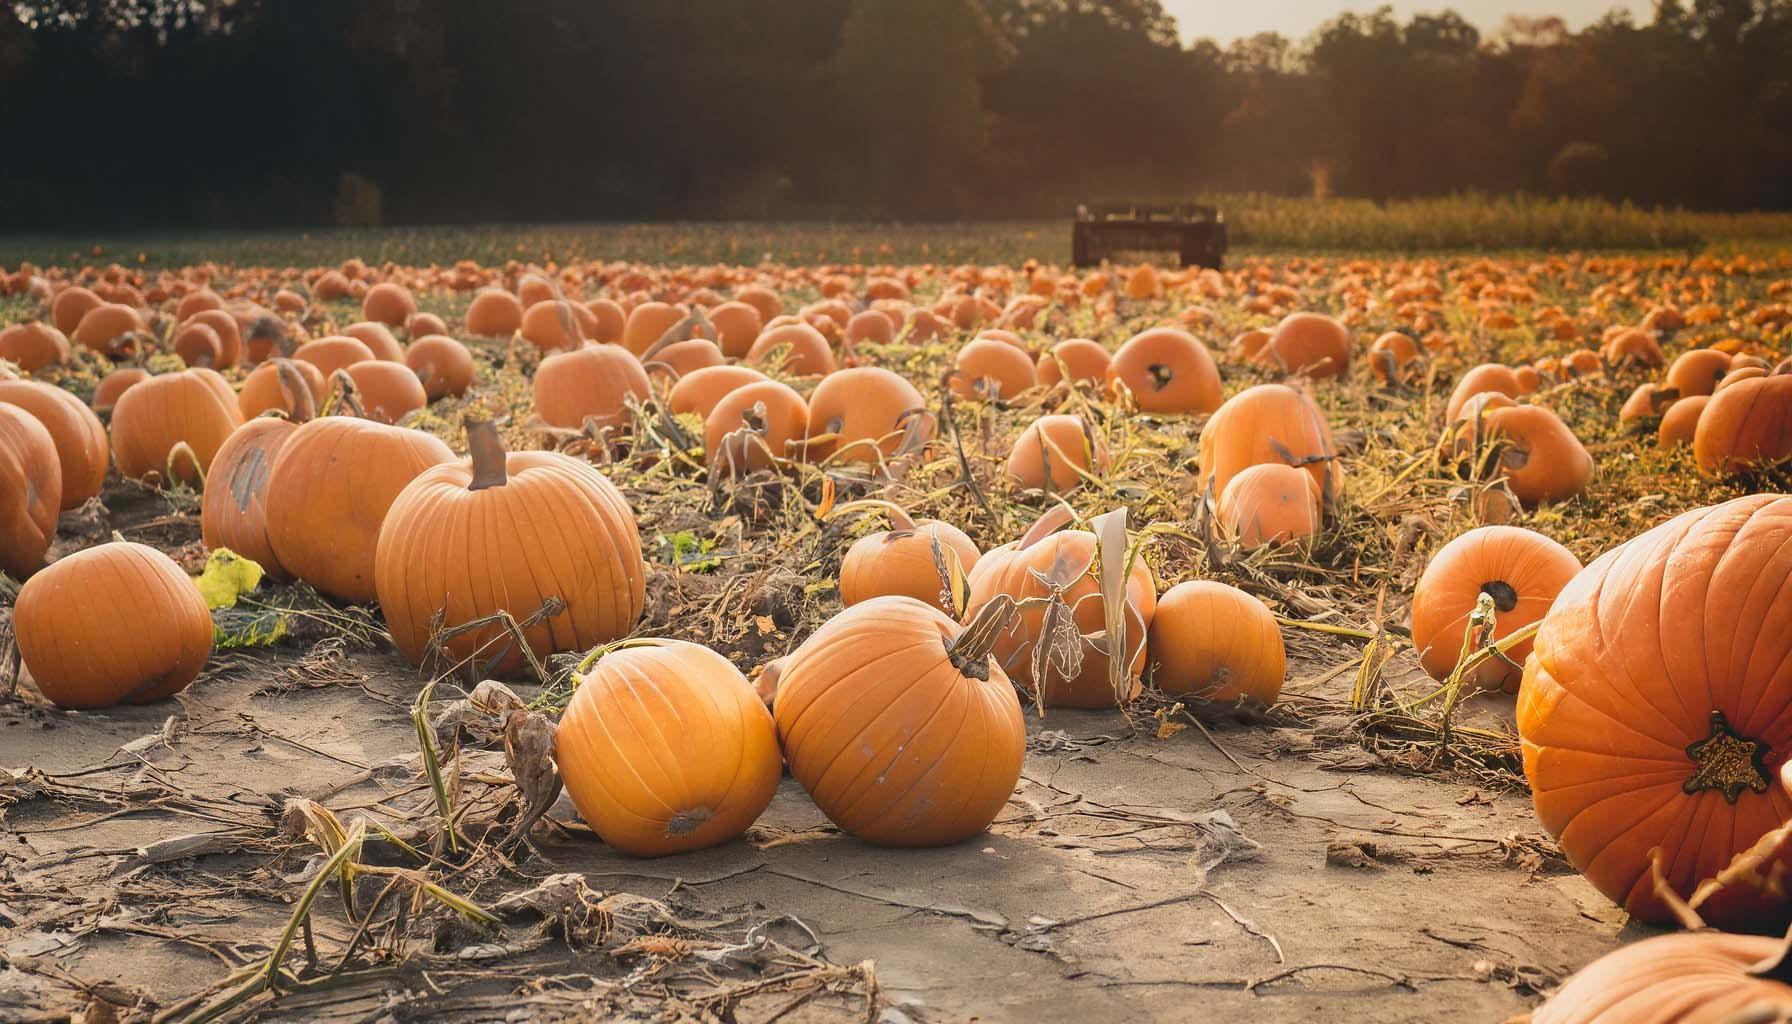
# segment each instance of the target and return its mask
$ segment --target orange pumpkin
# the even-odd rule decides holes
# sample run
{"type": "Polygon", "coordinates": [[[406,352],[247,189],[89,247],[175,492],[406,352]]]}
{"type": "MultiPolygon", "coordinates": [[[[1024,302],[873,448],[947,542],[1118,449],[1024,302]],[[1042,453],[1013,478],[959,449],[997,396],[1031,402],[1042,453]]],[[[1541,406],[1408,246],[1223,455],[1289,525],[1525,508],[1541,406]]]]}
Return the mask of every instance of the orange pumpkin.
{"type": "MultiPolygon", "coordinates": [[[[1569,550],[1543,534],[1512,526],[1492,525],[1471,530],[1450,541],[1434,555],[1414,590],[1411,634],[1423,669],[1436,680],[1446,680],[1457,665],[1477,602],[1483,593],[1493,599],[1495,615],[1492,636],[1473,638],[1475,646],[1501,639],[1541,619],[1556,597],[1583,566],[1569,550]]],[[[1516,694],[1531,644],[1527,641],[1507,653],[1511,663],[1497,658],[1485,661],[1462,680],[1465,692],[1500,689],[1516,694]]]]}
{"type": "MultiPolygon", "coordinates": [[[[220,308],[200,310],[186,318],[182,326],[192,325],[208,327],[218,336],[219,352],[215,368],[222,370],[235,366],[242,360],[244,349],[243,329],[239,324],[237,317],[220,308]]],[[[276,318],[274,324],[281,324],[276,318]]]]}
{"type": "MultiPolygon", "coordinates": [[[[622,494],[589,463],[556,452],[506,452],[490,423],[469,421],[470,461],[438,464],[421,472],[392,500],[378,533],[373,580],[393,642],[412,663],[421,663],[428,650],[432,621],[452,629],[507,611],[520,626],[553,599],[564,609],[523,628],[524,638],[537,657],[595,646],[626,636],[642,613],[646,573],[633,514],[622,494]],[[484,532],[490,523],[506,523],[501,531],[484,532]]],[[[452,660],[473,659],[480,672],[515,673],[525,664],[505,628],[495,624],[447,638],[443,645],[452,660]]]]}
{"type": "Polygon", "coordinates": [[[222,351],[222,344],[215,330],[206,324],[198,323],[188,323],[177,328],[173,338],[173,349],[186,366],[213,367],[218,365],[222,351]]]}
{"type": "Polygon", "coordinates": [[[1554,412],[1539,405],[1493,409],[1485,418],[1488,429],[1502,438],[1505,446],[1499,457],[1499,471],[1504,475],[1511,490],[1526,507],[1566,500],[1581,492],[1592,480],[1594,465],[1591,456],[1573,433],[1554,412]]]}
{"type": "Polygon", "coordinates": [[[1087,429],[1081,416],[1060,414],[1040,417],[1031,423],[1013,443],[1006,467],[1007,478],[1022,488],[1067,493],[1082,484],[1085,475],[1099,477],[1107,471],[1110,461],[1108,452],[1100,437],[1087,429]]]}
{"type": "Polygon", "coordinates": [[[434,401],[443,397],[464,395],[472,385],[475,372],[474,360],[471,352],[457,340],[438,333],[417,337],[406,349],[404,361],[422,386],[429,401],[434,401]]]}
{"type": "Polygon", "coordinates": [[[727,357],[736,359],[745,357],[762,330],[764,320],[759,310],[747,303],[736,300],[720,304],[709,310],[707,314],[716,335],[716,343],[727,357]]]}
{"type": "Polygon", "coordinates": [[[712,472],[723,459],[734,459],[734,468],[741,471],[773,468],[775,459],[794,458],[797,454],[810,424],[810,410],[800,394],[781,382],[765,380],[733,389],[719,400],[705,420],[705,448],[712,472]],[[737,451],[725,442],[728,436],[744,428],[758,434],[760,441],[744,443],[737,451]]]}
{"type": "Polygon", "coordinates": [[[349,378],[366,417],[381,423],[396,424],[412,413],[428,406],[428,396],[416,375],[406,365],[382,360],[372,360],[355,364],[340,372],[349,378]]]}
{"type": "Polygon", "coordinates": [[[777,294],[769,288],[757,285],[751,285],[737,290],[733,299],[751,306],[759,313],[762,322],[769,321],[783,313],[783,304],[777,294]]]}
{"type": "Polygon", "coordinates": [[[61,469],[54,441],[47,429],[32,414],[15,406],[0,404],[0,571],[17,579],[25,579],[39,568],[54,536],[62,493],[61,469]]]}
{"type": "Polygon", "coordinates": [[[686,310],[661,302],[645,302],[629,311],[621,339],[622,346],[639,358],[686,318],[686,310]]]}
{"type": "Polygon", "coordinates": [[[1732,368],[1716,386],[1713,395],[1719,394],[1727,389],[1744,381],[1768,377],[1767,369],[1755,366],[1742,366],[1732,368]]]}
{"type": "Polygon", "coordinates": [[[588,344],[571,351],[558,352],[543,359],[535,374],[533,389],[535,411],[550,426],[573,430],[617,428],[630,420],[629,402],[646,402],[652,394],[646,373],[637,359],[620,345],[588,344]]]}
{"type": "Polygon", "coordinates": [[[205,666],[212,648],[214,623],[200,591],[173,560],[151,547],[123,541],[104,544],[69,554],[30,578],[19,592],[14,612],[14,630],[23,663],[42,694],[60,707],[85,709],[160,701],[185,689],[205,666]]]}
{"type": "MultiPolygon", "coordinates": [[[[1792,575],[1792,496],[1753,495],[1682,514],[1602,555],[1571,581],[1545,615],[1526,666],[1516,717],[1538,820],[1558,841],[1565,857],[1600,891],[1645,922],[1669,922],[1672,914],[1653,891],[1650,852],[1659,848],[1661,879],[1684,899],[1792,817],[1792,795],[1779,783],[1792,749],[1792,589],[1780,584],[1792,575]]],[[[1792,897],[1781,884],[1744,899],[1714,901],[1698,912],[1717,928],[1785,927],[1792,897]]]]}
{"type": "Polygon", "coordinates": [[[1315,378],[1336,376],[1348,371],[1351,344],[1348,330],[1333,318],[1322,313],[1292,313],[1278,324],[1267,347],[1267,352],[1285,372],[1296,373],[1315,378]]]}
{"type": "Polygon", "coordinates": [[[1228,347],[1228,355],[1235,360],[1243,362],[1274,362],[1268,352],[1273,335],[1267,330],[1258,328],[1245,331],[1236,336],[1228,347]]]}
{"type": "Polygon", "coordinates": [[[432,466],[453,461],[453,454],[439,439],[422,432],[344,416],[328,416],[306,423],[292,433],[273,460],[266,492],[266,533],[278,564],[322,593],[346,602],[365,603],[375,599],[375,552],[381,526],[393,501],[408,483],[432,466]]]}
{"type": "Polygon", "coordinates": [[[119,303],[102,303],[86,312],[69,336],[71,341],[84,346],[102,355],[116,357],[128,354],[136,350],[136,338],[146,330],[146,323],[136,309],[119,303]]]}
{"type": "Polygon", "coordinates": [[[211,369],[195,368],[180,372],[158,375],[132,387],[119,397],[111,413],[111,438],[113,451],[120,475],[139,480],[153,473],[171,475],[190,486],[200,487],[218,449],[242,420],[236,394],[224,378],[211,369]]]}
{"type": "Polygon", "coordinates": [[[37,419],[49,433],[58,456],[61,479],[61,509],[72,509],[99,495],[110,466],[110,447],[106,429],[97,416],[78,397],[57,387],[38,382],[0,380],[0,405],[14,405],[37,419]]]}
{"type": "Polygon", "coordinates": [[[400,284],[385,282],[370,287],[363,298],[362,311],[365,320],[393,327],[401,326],[417,311],[415,298],[409,290],[400,284]]]}
{"type": "Polygon", "coordinates": [[[1634,431],[1647,432],[1648,428],[1679,398],[1677,393],[1652,383],[1645,383],[1637,386],[1623,404],[1619,413],[1619,423],[1634,431]]]}
{"type": "Polygon", "coordinates": [[[1215,518],[1222,532],[1240,547],[1250,548],[1301,540],[1318,533],[1322,524],[1321,495],[1312,477],[1298,468],[1280,463],[1262,463],[1247,467],[1235,474],[1220,493],[1214,507],[1215,518]]]}
{"type": "Polygon", "coordinates": [[[1100,387],[1105,383],[1111,358],[1106,349],[1096,342],[1085,338],[1074,338],[1059,342],[1038,358],[1035,371],[1038,383],[1048,388],[1056,387],[1067,375],[1072,384],[1100,387]]]}
{"type": "Polygon", "coordinates": [[[1412,336],[1399,331],[1391,331],[1379,336],[1369,349],[1369,359],[1372,372],[1383,385],[1392,386],[1405,380],[1415,366],[1422,362],[1422,352],[1412,336]]]}
{"type": "Polygon", "coordinates": [[[72,334],[86,314],[104,302],[95,292],[83,286],[71,286],[58,291],[51,301],[49,311],[53,326],[64,335],[72,334]]]}
{"type": "Polygon", "coordinates": [[[862,342],[874,344],[890,344],[894,339],[898,325],[884,311],[873,309],[865,309],[853,314],[846,324],[846,339],[849,345],[862,342]]]}
{"type": "Polygon", "coordinates": [[[466,312],[465,323],[467,332],[476,337],[508,338],[521,328],[524,314],[523,306],[515,296],[501,289],[487,288],[479,291],[474,297],[466,312]]]}
{"type": "Polygon", "coordinates": [[[404,362],[404,350],[389,327],[382,323],[374,322],[364,322],[351,325],[343,329],[343,336],[355,338],[365,344],[376,360],[400,363],[404,362]]]}
{"type": "Polygon", "coordinates": [[[754,365],[772,367],[797,376],[830,375],[836,368],[836,363],[827,339],[822,333],[805,322],[769,327],[762,332],[749,349],[745,359],[754,365]]]}
{"type": "Polygon", "coordinates": [[[1175,328],[1159,327],[1136,334],[1121,345],[1112,358],[1105,375],[1110,391],[1117,390],[1116,385],[1124,384],[1141,411],[1175,414],[1211,413],[1222,403],[1222,388],[1216,364],[1204,345],[1187,332],[1175,328]]]}
{"type": "Polygon", "coordinates": [[[1776,466],[1792,458],[1792,374],[1777,374],[1745,380],[1722,388],[1710,398],[1698,419],[1693,441],[1694,456],[1700,468],[1706,475],[1726,475],[1753,469],[1776,466]]]}
{"type": "Polygon", "coordinates": [[[447,331],[446,323],[437,315],[425,312],[419,312],[408,317],[403,326],[407,338],[413,340],[432,335],[445,335],[447,331]]]}
{"type": "Polygon", "coordinates": [[[312,363],[276,358],[263,363],[245,377],[237,396],[239,409],[245,422],[270,410],[289,411],[293,408],[293,399],[283,378],[283,374],[297,374],[308,390],[313,405],[322,401],[328,389],[323,375],[312,363]]]}
{"type": "Polygon", "coordinates": [[[1446,404],[1445,421],[1454,421],[1465,404],[1476,395],[1489,392],[1494,392],[1513,398],[1518,397],[1523,390],[1515,372],[1508,366],[1501,364],[1482,364],[1471,369],[1459,380],[1446,404]]]}
{"type": "Polygon", "coordinates": [[[748,367],[729,365],[721,365],[701,368],[680,377],[667,393],[666,401],[668,410],[674,414],[694,414],[705,420],[715,406],[725,395],[739,387],[767,379],[761,372],[748,367]]]}
{"type": "Polygon", "coordinates": [[[1217,498],[1235,476],[1249,466],[1266,463],[1298,465],[1313,477],[1322,497],[1336,497],[1341,475],[1332,464],[1335,451],[1326,417],[1305,393],[1280,383],[1253,386],[1227,400],[1204,425],[1199,438],[1197,492],[1217,498]]]}
{"type": "Polygon", "coordinates": [[[702,338],[694,338],[669,344],[649,352],[644,368],[651,373],[656,371],[663,375],[669,374],[678,377],[705,368],[724,365],[723,353],[710,341],[702,338]]]}
{"type": "Polygon", "coordinates": [[[1652,331],[1641,328],[1629,328],[1618,332],[1602,346],[1600,354],[1604,360],[1621,369],[1636,366],[1658,369],[1665,364],[1665,356],[1652,331]]]}
{"type": "Polygon", "coordinates": [[[147,370],[140,367],[125,367],[113,371],[101,379],[95,390],[92,401],[92,407],[97,414],[110,414],[119,397],[132,387],[150,379],[151,375],[147,370]]]}
{"type": "Polygon", "coordinates": [[[1661,418],[1657,433],[1658,447],[1666,449],[1692,444],[1695,438],[1697,426],[1705,407],[1712,399],[1706,395],[1696,395],[1679,399],[1669,406],[1661,418]]]}
{"type": "Polygon", "coordinates": [[[585,307],[567,300],[550,300],[530,305],[523,314],[519,330],[523,338],[545,352],[557,350],[576,350],[593,337],[598,325],[595,315],[585,307]]]}
{"type": "Polygon", "coordinates": [[[1576,973],[1534,1011],[1507,1024],[1735,1024],[1792,1019],[1792,980],[1787,976],[1784,941],[1776,938],[1708,933],[1658,935],[1618,948],[1576,973]]]}
{"type": "Polygon", "coordinates": [[[984,831],[1004,807],[1018,779],[1024,755],[1025,730],[1019,701],[1004,672],[989,656],[990,644],[1001,623],[999,606],[964,628],[938,609],[904,596],[885,596],[854,605],[825,623],[788,658],[778,678],[773,713],[790,772],[835,825],[864,841],[887,846],[924,847],[957,843],[984,831]]]}
{"type": "Polygon", "coordinates": [[[1677,357],[1666,374],[1666,386],[1676,389],[1683,396],[1711,395],[1718,383],[1730,370],[1730,357],[1724,352],[1708,348],[1690,350],[1677,357]]]}
{"type": "Polygon", "coordinates": [[[971,341],[961,348],[956,356],[950,385],[954,394],[968,400],[994,400],[1013,399],[1036,384],[1033,362],[1025,351],[1000,339],[983,337],[971,341]]]}
{"type": "Polygon", "coordinates": [[[298,368],[308,366],[288,359],[265,364],[276,373],[275,382],[281,397],[279,406],[288,416],[257,416],[236,429],[216,452],[201,507],[201,536],[206,549],[227,548],[258,563],[274,579],[290,576],[274,551],[267,530],[267,490],[273,462],[299,425],[313,417],[314,395],[298,368]]]}
{"type": "Polygon", "coordinates": [[[67,337],[52,325],[39,321],[29,321],[0,329],[0,359],[14,363],[25,373],[32,374],[45,367],[65,365],[70,359],[70,346],[67,337]]]}
{"type": "Polygon", "coordinates": [[[620,343],[623,338],[627,315],[620,304],[607,298],[599,298],[586,303],[582,308],[588,316],[581,316],[587,340],[600,343],[620,343]]]}
{"type": "Polygon", "coordinates": [[[336,373],[358,363],[376,360],[376,354],[360,339],[339,335],[320,338],[306,342],[295,349],[291,358],[312,364],[326,380],[336,373]]]}
{"type": "MultiPolygon", "coordinates": [[[[936,541],[943,552],[953,552],[964,572],[970,572],[981,557],[978,547],[964,532],[952,524],[932,519],[915,521],[899,507],[879,502],[874,504],[887,513],[892,529],[867,534],[854,542],[843,557],[839,574],[839,592],[843,606],[849,607],[877,597],[893,595],[908,596],[950,613],[954,611],[942,599],[943,583],[936,564],[934,548],[936,541]]],[[[852,506],[840,506],[834,514],[847,510],[852,506]]]]}
{"type": "Polygon", "coordinates": [[[1275,616],[1263,602],[1241,590],[1216,581],[1200,580],[1179,583],[1160,596],[1147,634],[1153,684],[1169,696],[1189,696],[1217,704],[1273,705],[1279,697],[1286,670],[1285,646],[1275,616]]]}
{"type": "Polygon", "coordinates": [[[714,846],[739,836],[766,810],[782,776],[782,763],[773,718],[743,675],[727,659],[706,647],[678,640],[654,639],[607,652],[583,676],[556,729],[556,760],[569,797],[598,836],[615,849],[639,857],[661,856],[714,846]]]}
{"type": "Polygon", "coordinates": [[[874,463],[896,454],[912,431],[922,444],[934,437],[933,419],[927,414],[923,397],[904,377],[882,367],[854,367],[829,373],[816,386],[809,399],[809,434],[805,445],[809,460],[830,459],[841,462],[874,463]]]}

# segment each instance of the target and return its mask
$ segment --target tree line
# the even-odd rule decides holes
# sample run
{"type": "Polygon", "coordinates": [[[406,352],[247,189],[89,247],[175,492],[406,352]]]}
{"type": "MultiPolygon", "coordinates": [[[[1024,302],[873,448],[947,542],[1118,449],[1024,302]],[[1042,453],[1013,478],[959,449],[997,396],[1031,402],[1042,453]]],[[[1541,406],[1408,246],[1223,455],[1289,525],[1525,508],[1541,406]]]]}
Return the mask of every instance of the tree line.
{"type": "Polygon", "coordinates": [[[742,217],[885,217],[914,219],[1063,215],[1076,201],[1242,191],[1394,198],[1468,191],[1580,195],[1709,209],[1792,208],[1792,0],[1662,0],[1646,25],[1617,12],[1575,33],[1557,19],[1512,19],[1488,35],[1452,12],[1397,20],[1388,9],[1338,15],[1302,41],[1267,34],[1226,44],[1184,40],[1157,0],[15,0],[0,12],[0,231],[106,226],[207,226],[742,217]]]}

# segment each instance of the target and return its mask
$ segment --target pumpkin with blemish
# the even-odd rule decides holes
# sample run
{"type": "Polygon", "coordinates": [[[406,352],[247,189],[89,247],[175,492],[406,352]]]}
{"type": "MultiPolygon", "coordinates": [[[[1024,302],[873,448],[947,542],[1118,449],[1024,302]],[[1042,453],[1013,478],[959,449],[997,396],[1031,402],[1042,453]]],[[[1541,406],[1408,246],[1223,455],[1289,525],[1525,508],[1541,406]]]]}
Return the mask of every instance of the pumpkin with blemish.
{"type": "Polygon", "coordinates": [[[1111,391],[1117,391],[1117,385],[1124,385],[1141,411],[1171,414],[1211,413],[1222,403],[1222,388],[1216,364],[1204,345],[1187,332],[1176,328],[1158,327],[1130,337],[1114,354],[1104,375],[1111,391]]]}
{"type": "Polygon", "coordinates": [[[807,457],[815,462],[826,458],[844,462],[874,463],[894,456],[912,434],[923,445],[934,436],[934,422],[919,391],[905,378],[882,367],[852,367],[830,373],[819,382],[810,396],[807,457]]]}
{"type": "Polygon", "coordinates": [[[963,399],[988,401],[1011,400],[1035,385],[1036,381],[1033,362],[1025,350],[998,338],[980,337],[966,344],[956,355],[950,385],[954,394],[963,399]]]}
{"type": "MultiPolygon", "coordinates": [[[[1497,641],[1541,619],[1562,589],[1583,568],[1577,558],[1563,546],[1539,532],[1495,524],[1468,531],[1442,547],[1430,560],[1413,593],[1412,638],[1423,668],[1433,679],[1447,680],[1457,664],[1479,597],[1485,593],[1494,603],[1494,630],[1482,642],[1497,641]]],[[[1516,694],[1531,644],[1526,641],[1506,653],[1509,661],[1494,658],[1480,664],[1464,680],[1465,692],[1496,689],[1516,694]]]]}
{"type": "Polygon", "coordinates": [[[301,370],[309,365],[289,360],[276,360],[257,370],[271,380],[278,395],[273,406],[285,416],[259,415],[247,420],[227,438],[215,456],[201,506],[201,536],[206,549],[227,548],[258,563],[272,578],[283,579],[289,576],[273,548],[267,529],[267,490],[273,464],[288,439],[314,414],[316,393],[301,370]]]}
{"type": "Polygon", "coordinates": [[[1551,410],[1538,406],[1516,406],[1494,409],[1485,416],[1486,427],[1502,444],[1497,466],[1512,491],[1526,507],[1563,501],[1580,493],[1591,481],[1594,469],[1592,457],[1566,424],[1551,410]]]}
{"type": "Polygon", "coordinates": [[[1280,383],[1253,386],[1229,398],[1205,423],[1199,437],[1196,493],[1216,500],[1234,476],[1249,466],[1267,463],[1298,466],[1313,477],[1323,500],[1337,497],[1341,475],[1334,465],[1335,448],[1325,415],[1304,392],[1280,383]]]}
{"type": "Polygon", "coordinates": [[[879,503],[889,520],[891,529],[869,533],[854,542],[842,558],[839,575],[839,592],[843,606],[849,607],[880,596],[899,595],[911,597],[950,613],[942,598],[944,583],[939,572],[934,549],[937,542],[943,554],[951,551],[966,574],[974,569],[981,555],[975,543],[957,526],[935,519],[914,520],[900,507],[879,503]]]}

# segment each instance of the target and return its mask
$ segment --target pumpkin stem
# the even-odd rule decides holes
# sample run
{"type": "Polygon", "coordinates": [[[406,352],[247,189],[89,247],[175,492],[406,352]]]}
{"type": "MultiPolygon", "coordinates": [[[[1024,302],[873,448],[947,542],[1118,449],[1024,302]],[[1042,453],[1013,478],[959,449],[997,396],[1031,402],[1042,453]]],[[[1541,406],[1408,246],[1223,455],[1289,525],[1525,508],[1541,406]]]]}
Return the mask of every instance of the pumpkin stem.
{"type": "Polygon", "coordinates": [[[1173,376],[1171,368],[1164,364],[1151,364],[1147,369],[1156,387],[1161,390],[1170,384],[1173,376]]]}
{"type": "Polygon", "coordinates": [[[327,404],[326,412],[334,411],[333,407],[339,407],[347,410],[347,414],[356,418],[365,418],[366,414],[358,395],[358,391],[351,376],[343,369],[338,369],[331,375],[331,382],[334,386],[333,401],[327,404]]]}
{"type": "Polygon", "coordinates": [[[1492,598],[1495,606],[1499,612],[1510,612],[1515,609],[1518,599],[1515,589],[1508,583],[1502,580],[1495,580],[1482,584],[1480,591],[1492,598]]]}
{"type": "Polygon", "coordinates": [[[1022,536],[1016,545],[1016,550],[1026,550],[1077,517],[1075,511],[1065,503],[1061,501],[1040,515],[1022,536]]]}
{"type": "Polygon", "coordinates": [[[507,482],[507,454],[495,425],[490,420],[468,417],[464,425],[468,440],[472,466],[472,477],[468,487],[469,492],[495,487],[504,487],[507,482]]]}
{"type": "Polygon", "coordinates": [[[315,406],[309,386],[300,374],[291,360],[278,356],[274,361],[277,379],[289,409],[289,420],[295,423],[304,423],[315,416],[315,406]]]}
{"type": "Polygon", "coordinates": [[[907,511],[893,502],[877,499],[863,499],[833,507],[829,517],[848,512],[865,511],[882,511],[896,530],[910,533],[917,529],[917,525],[907,511]]]}
{"type": "Polygon", "coordinates": [[[1721,709],[1710,711],[1710,735],[1688,746],[1685,752],[1696,768],[1683,784],[1683,791],[1689,795],[1712,789],[1720,791],[1728,803],[1734,805],[1745,788],[1758,793],[1766,792],[1770,786],[1764,769],[1769,747],[1766,743],[1742,737],[1732,729],[1721,709]]]}
{"type": "Polygon", "coordinates": [[[967,678],[988,681],[989,657],[998,638],[1009,626],[1017,612],[1017,604],[1011,596],[999,593],[979,609],[954,640],[946,645],[947,656],[957,670],[967,678]]]}

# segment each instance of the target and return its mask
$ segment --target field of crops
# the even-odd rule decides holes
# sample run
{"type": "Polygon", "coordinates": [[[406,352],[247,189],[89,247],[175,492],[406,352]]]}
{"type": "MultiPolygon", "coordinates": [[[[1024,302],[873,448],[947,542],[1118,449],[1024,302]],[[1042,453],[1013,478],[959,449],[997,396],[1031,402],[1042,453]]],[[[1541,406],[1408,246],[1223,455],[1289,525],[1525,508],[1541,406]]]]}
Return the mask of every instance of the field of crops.
{"type": "Polygon", "coordinates": [[[1792,389],[1792,222],[1533,201],[1306,205],[1235,197],[1241,253],[1223,270],[1062,266],[1066,226],[624,226],[0,241],[0,1020],[465,1020],[943,1021],[1136,1019],[1667,1021],[1792,1014],[1792,983],[1774,961],[1792,906],[1792,389]],[[1475,240],[1501,252],[1426,255],[1475,240]],[[1650,1016],[1682,1004],[1716,1016],[1650,1016]]]}

